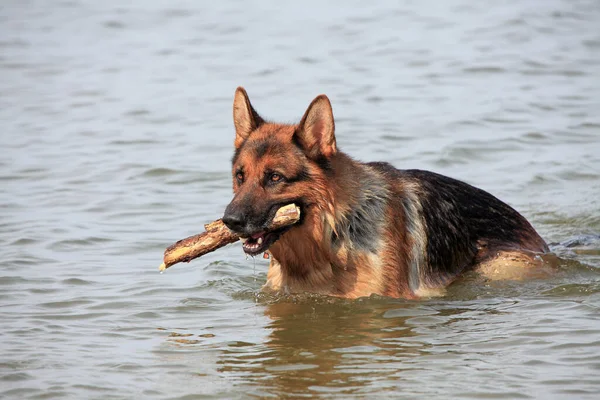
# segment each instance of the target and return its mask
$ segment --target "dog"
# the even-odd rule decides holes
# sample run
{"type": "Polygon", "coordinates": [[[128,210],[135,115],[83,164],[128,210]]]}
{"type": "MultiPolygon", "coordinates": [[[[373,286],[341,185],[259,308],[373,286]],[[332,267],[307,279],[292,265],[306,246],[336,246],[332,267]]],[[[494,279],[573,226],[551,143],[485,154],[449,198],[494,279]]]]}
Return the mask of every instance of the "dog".
{"type": "Polygon", "coordinates": [[[334,118],[331,104],[327,96],[319,95],[312,102],[297,125],[268,122],[255,111],[244,88],[238,87],[235,93],[233,107],[235,135],[232,169],[234,197],[226,209],[222,220],[228,228],[242,238],[244,251],[252,256],[265,252],[270,253],[271,259],[264,290],[287,293],[308,292],[346,298],[355,298],[373,295],[411,299],[421,298],[447,286],[464,272],[478,268],[496,271],[509,261],[528,265],[550,249],[527,220],[511,207],[487,192],[460,181],[436,173],[420,170],[400,170],[385,162],[358,162],[339,150],[336,143],[334,118]],[[266,231],[278,208],[293,202],[301,208],[301,219],[297,224],[274,231],[266,231]]]}

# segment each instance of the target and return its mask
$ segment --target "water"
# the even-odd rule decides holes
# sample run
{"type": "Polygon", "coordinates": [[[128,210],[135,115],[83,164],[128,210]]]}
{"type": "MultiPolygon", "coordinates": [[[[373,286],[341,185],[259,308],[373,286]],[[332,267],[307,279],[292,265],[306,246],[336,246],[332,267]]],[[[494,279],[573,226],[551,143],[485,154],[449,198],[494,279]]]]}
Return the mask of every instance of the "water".
{"type": "Polygon", "coordinates": [[[17,399],[80,398],[116,399],[275,398],[321,397],[326,398],[596,398],[600,390],[600,37],[600,4],[596,1],[532,0],[491,3],[463,1],[305,2],[287,6],[279,2],[111,1],[8,1],[0,5],[0,288],[0,397],[17,399]],[[200,231],[203,224],[220,216],[231,197],[229,164],[233,141],[231,105],[236,86],[244,85],[258,111],[274,121],[297,121],[315,95],[326,92],[334,105],[339,147],[359,159],[388,161],[402,168],[424,168],[459,178],[489,191],[515,207],[532,222],[560,259],[552,277],[524,282],[483,282],[469,275],[452,287],[445,297],[418,302],[377,298],[346,301],[311,297],[271,298],[258,293],[266,274],[266,260],[246,260],[238,243],[159,275],[162,252],[171,242],[200,231]]]}

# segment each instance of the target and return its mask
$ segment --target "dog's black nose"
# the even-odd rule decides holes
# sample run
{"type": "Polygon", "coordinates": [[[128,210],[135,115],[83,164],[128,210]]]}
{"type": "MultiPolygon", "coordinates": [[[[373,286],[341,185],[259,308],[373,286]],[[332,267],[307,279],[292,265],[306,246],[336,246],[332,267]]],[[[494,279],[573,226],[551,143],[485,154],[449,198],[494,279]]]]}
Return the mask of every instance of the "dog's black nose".
{"type": "Polygon", "coordinates": [[[242,232],[245,224],[243,216],[241,213],[229,212],[226,211],[222,219],[223,223],[231,230],[235,232],[242,232]]]}

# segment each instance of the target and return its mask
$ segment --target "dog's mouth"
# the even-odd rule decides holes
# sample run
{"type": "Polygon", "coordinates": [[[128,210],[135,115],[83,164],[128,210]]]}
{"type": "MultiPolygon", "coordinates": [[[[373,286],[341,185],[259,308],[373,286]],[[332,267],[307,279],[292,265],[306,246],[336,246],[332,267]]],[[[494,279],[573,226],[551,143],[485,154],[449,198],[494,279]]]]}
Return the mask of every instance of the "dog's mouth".
{"type": "Polygon", "coordinates": [[[248,237],[240,237],[240,241],[242,242],[242,246],[243,250],[246,254],[254,256],[264,252],[268,250],[270,246],[274,243],[280,238],[281,234],[285,232],[289,227],[284,228],[269,232],[265,231],[258,232],[253,234],[248,237]]]}
{"type": "MultiPolygon", "coordinates": [[[[280,239],[282,235],[295,226],[297,226],[302,223],[304,216],[304,212],[300,211],[300,220],[295,223],[296,224],[287,225],[278,229],[272,229],[270,230],[265,227],[271,224],[263,221],[261,228],[256,227],[254,232],[251,230],[243,232],[236,232],[239,236],[242,243],[242,249],[247,254],[253,256],[266,252],[276,241],[280,239]]],[[[284,203],[273,205],[270,210],[269,215],[266,221],[271,221],[275,216],[277,211],[284,205],[294,203],[303,210],[300,200],[291,200],[284,203]]]]}

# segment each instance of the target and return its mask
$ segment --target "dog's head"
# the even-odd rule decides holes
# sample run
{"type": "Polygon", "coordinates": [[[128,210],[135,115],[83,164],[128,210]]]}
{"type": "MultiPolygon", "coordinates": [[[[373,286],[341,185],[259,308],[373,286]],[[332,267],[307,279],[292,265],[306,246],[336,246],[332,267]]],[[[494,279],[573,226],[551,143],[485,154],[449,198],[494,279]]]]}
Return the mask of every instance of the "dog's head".
{"type": "Polygon", "coordinates": [[[320,95],[313,100],[298,125],[277,124],[265,121],[253,108],[245,90],[240,87],[236,90],[233,107],[233,116],[236,134],[235,141],[235,153],[232,160],[232,167],[234,198],[227,207],[223,219],[226,226],[241,237],[244,243],[243,248],[246,253],[253,255],[266,251],[288,228],[270,232],[267,230],[277,210],[283,205],[294,203],[301,207],[303,215],[311,212],[311,206],[325,198],[327,177],[331,159],[337,152],[334,131],[334,121],[331,105],[326,95],[320,95]]]}

